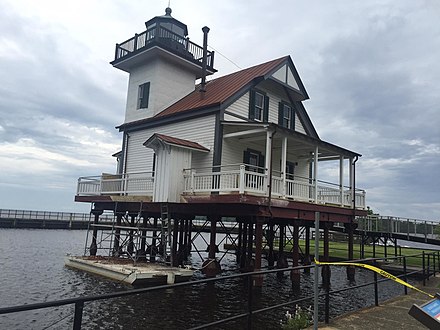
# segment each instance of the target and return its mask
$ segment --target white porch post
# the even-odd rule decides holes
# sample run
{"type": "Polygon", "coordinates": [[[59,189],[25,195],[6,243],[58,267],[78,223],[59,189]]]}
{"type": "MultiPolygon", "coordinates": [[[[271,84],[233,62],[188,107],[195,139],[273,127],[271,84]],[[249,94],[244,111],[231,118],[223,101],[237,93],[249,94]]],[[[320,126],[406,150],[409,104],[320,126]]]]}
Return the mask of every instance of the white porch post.
{"type": "Polygon", "coordinates": [[[343,206],[344,204],[344,192],[343,185],[344,167],[344,157],[342,156],[340,156],[339,167],[340,165],[339,178],[340,197],[340,205],[343,206]]]}
{"type": "Polygon", "coordinates": [[[350,185],[349,183],[350,189],[350,198],[351,196],[350,206],[353,207],[354,205],[355,194],[354,187],[354,169],[353,158],[350,158],[349,161],[349,175],[350,185]]]}
{"type": "Polygon", "coordinates": [[[286,173],[287,153],[287,137],[283,137],[282,141],[281,158],[281,172],[282,178],[281,176],[282,182],[282,196],[285,197],[286,195],[286,173]]]}
{"type": "Polygon", "coordinates": [[[318,146],[315,147],[314,158],[313,179],[314,181],[314,202],[317,203],[318,203],[318,150],[318,146]]]}
{"type": "Polygon", "coordinates": [[[271,158],[272,146],[272,132],[268,130],[266,132],[266,146],[265,161],[266,177],[265,179],[267,184],[266,185],[266,190],[265,192],[268,196],[269,192],[269,186],[273,183],[269,182],[270,178],[271,168],[271,162],[272,156],[271,158]]]}
{"type": "Polygon", "coordinates": [[[239,193],[242,194],[244,193],[245,185],[245,165],[241,164],[243,165],[240,165],[239,176],[239,193]]]}

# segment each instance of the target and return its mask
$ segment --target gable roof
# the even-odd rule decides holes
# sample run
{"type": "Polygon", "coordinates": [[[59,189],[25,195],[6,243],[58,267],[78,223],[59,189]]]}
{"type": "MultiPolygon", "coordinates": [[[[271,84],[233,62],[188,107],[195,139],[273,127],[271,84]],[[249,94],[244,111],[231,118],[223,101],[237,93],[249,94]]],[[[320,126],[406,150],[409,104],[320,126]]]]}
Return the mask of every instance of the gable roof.
{"type": "Polygon", "coordinates": [[[286,64],[292,69],[296,77],[301,93],[305,99],[309,99],[307,93],[297,73],[290,56],[286,56],[273,60],[220,77],[207,82],[204,93],[199,91],[199,86],[196,86],[195,90],[154,116],[149,118],[123,124],[117,127],[121,130],[126,127],[135,126],[144,123],[167,117],[200,109],[206,109],[218,107],[223,103],[230,99],[243,89],[248,88],[269,77],[282,66],[286,64]]]}
{"type": "Polygon", "coordinates": [[[280,58],[261,64],[212,80],[206,84],[206,91],[203,96],[198,88],[166,109],[154,116],[156,118],[167,116],[187,111],[192,110],[220,105],[250,83],[259,78],[263,78],[276,69],[282,64],[291,59],[288,55],[280,58]]]}
{"type": "Polygon", "coordinates": [[[146,141],[143,145],[147,147],[150,147],[153,142],[157,140],[163,141],[163,142],[167,144],[186,148],[191,149],[193,149],[204,152],[209,152],[210,150],[199,144],[199,143],[187,140],[177,138],[161,134],[155,133],[146,141]]]}

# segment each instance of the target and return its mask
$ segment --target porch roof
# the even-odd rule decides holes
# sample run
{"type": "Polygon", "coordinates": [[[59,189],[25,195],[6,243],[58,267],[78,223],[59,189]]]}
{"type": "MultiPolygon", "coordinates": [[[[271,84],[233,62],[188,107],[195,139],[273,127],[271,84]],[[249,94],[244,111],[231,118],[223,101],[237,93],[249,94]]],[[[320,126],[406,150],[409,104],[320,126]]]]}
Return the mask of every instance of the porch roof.
{"type": "Polygon", "coordinates": [[[155,133],[145,142],[144,141],[144,146],[149,147],[155,142],[153,141],[159,140],[165,143],[166,144],[177,146],[185,148],[204,152],[209,152],[210,150],[196,142],[191,141],[177,138],[161,134],[155,133]]]}
{"type": "Polygon", "coordinates": [[[340,156],[343,156],[347,158],[357,157],[361,157],[362,155],[353,151],[346,149],[325,141],[304,134],[299,132],[288,129],[273,123],[244,122],[232,121],[223,121],[220,123],[225,127],[224,134],[224,138],[231,138],[235,137],[241,139],[251,140],[255,142],[261,141],[265,141],[266,136],[260,133],[268,131],[274,132],[278,133],[274,136],[275,148],[279,146],[276,143],[277,139],[280,135],[288,138],[288,148],[297,152],[303,153],[303,155],[310,155],[310,152],[313,152],[315,147],[318,147],[320,160],[327,160],[335,159],[340,156]]]}

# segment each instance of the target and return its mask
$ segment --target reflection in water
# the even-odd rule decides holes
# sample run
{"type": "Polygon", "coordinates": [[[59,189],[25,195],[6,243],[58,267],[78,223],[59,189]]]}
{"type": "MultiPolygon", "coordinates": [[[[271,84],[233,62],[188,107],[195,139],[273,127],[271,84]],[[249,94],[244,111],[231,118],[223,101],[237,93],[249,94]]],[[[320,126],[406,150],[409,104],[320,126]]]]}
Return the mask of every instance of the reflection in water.
{"type": "MultiPolygon", "coordinates": [[[[0,307],[4,307],[88,295],[93,295],[131,289],[131,287],[82,272],[65,268],[63,258],[66,253],[81,255],[86,231],[6,229],[0,229],[0,307]]],[[[246,312],[248,295],[244,279],[230,279],[215,283],[203,284],[102,301],[98,301],[85,304],[83,319],[83,329],[183,329],[246,312]]],[[[71,327],[73,320],[73,306],[62,307],[11,314],[0,316],[0,329],[21,329],[25,328],[38,329],[65,329],[71,327]]],[[[313,269],[310,274],[301,274],[301,292],[293,292],[288,274],[279,281],[274,273],[266,276],[262,288],[254,290],[253,308],[262,308],[313,294],[313,269]]],[[[330,296],[331,317],[369,305],[374,304],[373,288],[370,286],[330,296]]],[[[355,283],[351,283],[346,280],[345,268],[336,268],[332,269],[332,289],[339,289],[347,286],[373,281],[373,274],[365,270],[357,270],[355,283]]],[[[253,329],[278,329],[287,308],[256,315],[253,321],[253,329]]],[[[393,282],[379,283],[380,301],[403,292],[403,288],[393,282]]],[[[246,320],[229,323],[215,329],[238,329],[246,327],[246,320]]],[[[224,269],[236,269],[235,256],[227,255],[221,262],[225,265],[224,269]]],[[[192,265],[197,268],[201,263],[197,255],[193,254],[192,265]]],[[[320,315],[322,319],[324,299],[320,303],[320,315]]],[[[203,277],[200,273],[196,272],[195,279],[203,277]]],[[[224,275],[233,274],[233,270],[227,270],[224,275]]],[[[304,307],[314,304],[310,300],[304,307]]]]}

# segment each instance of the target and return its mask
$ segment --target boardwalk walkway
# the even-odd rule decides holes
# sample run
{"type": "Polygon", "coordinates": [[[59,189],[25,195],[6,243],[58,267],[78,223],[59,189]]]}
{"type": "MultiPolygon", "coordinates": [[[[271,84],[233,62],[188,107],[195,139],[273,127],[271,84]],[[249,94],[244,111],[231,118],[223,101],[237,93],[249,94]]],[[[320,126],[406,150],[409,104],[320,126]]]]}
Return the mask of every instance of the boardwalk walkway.
{"type": "MultiPolygon", "coordinates": [[[[414,304],[420,305],[431,299],[427,296],[412,290],[410,290],[407,295],[403,295],[380,303],[380,305],[363,309],[358,311],[352,312],[330,320],[330,325],[319,324],[319,329],[326,330],[373,330],[386,329],[388,330],[407,329],[415,330],[420,329],[428,329],[408,314],[410,307],[414,304]]],[[[425,282],[427,286],[417,285],[423,290],[432,294],[440,291],[440,275],[425,282]]]]}

